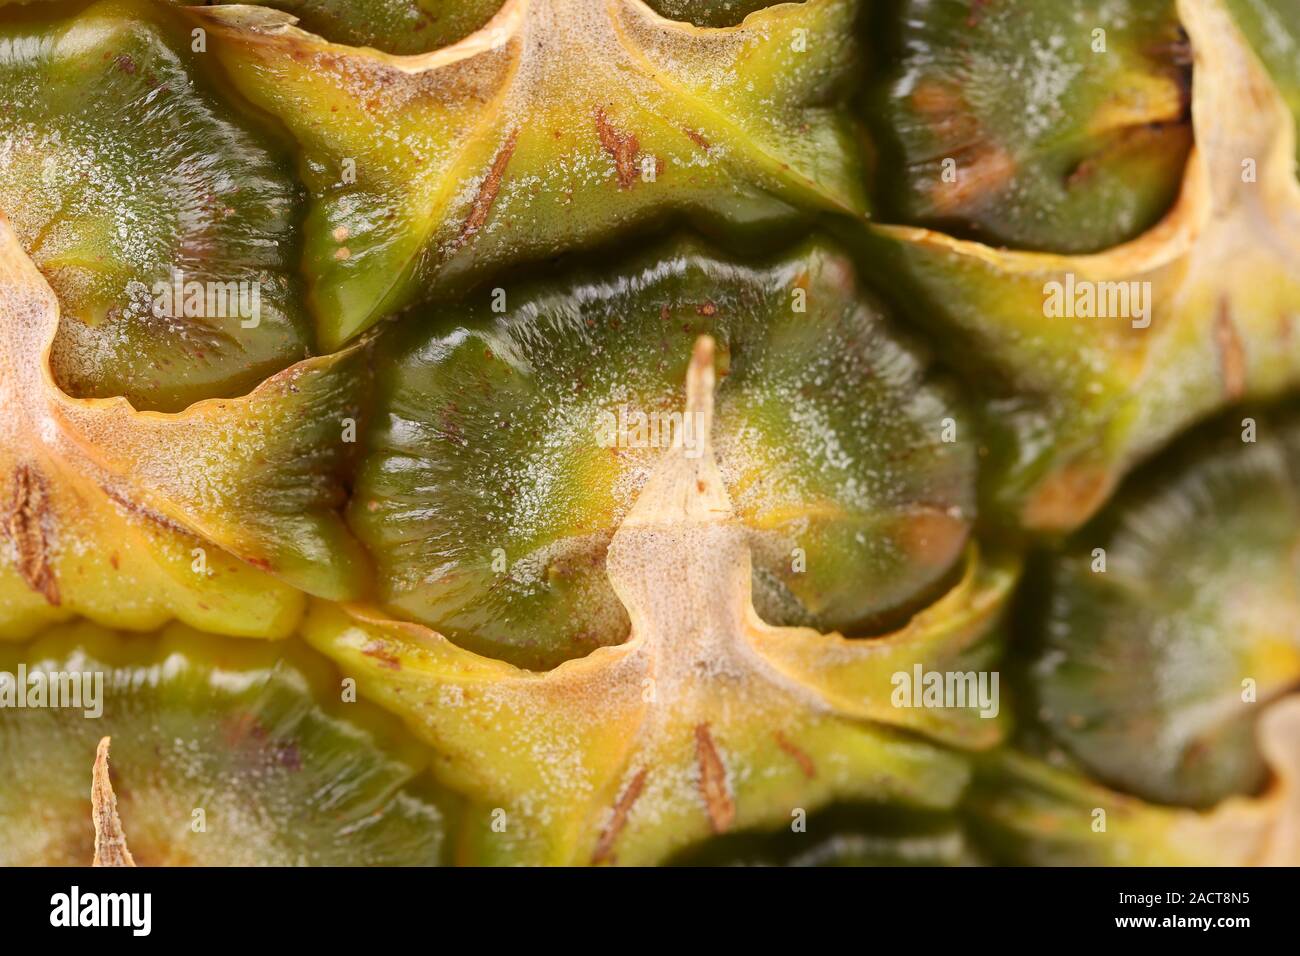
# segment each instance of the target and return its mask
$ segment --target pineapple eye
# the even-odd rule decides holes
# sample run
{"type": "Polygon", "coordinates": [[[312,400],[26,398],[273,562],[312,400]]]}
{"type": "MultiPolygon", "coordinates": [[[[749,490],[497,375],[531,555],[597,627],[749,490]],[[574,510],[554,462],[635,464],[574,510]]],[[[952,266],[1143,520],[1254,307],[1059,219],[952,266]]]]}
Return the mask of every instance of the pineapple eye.
{"type": "Polygon", "coordinates": [[[210,637],[175,624],[157,636],[119,634],[83,623],[57,628],[28,646],[4,648],[0,669],[9,675],[7,693],[18,693],[23,683],[29,705],[0,708],[0,865],[88,865],[95,851],[86,797],[97,740],[112,736],[112,778],[127,843],[138,865],[385,865],[438,863],[443,850],[444,798],[416,780],[427,760],[393,721],[362,702],[347,702],[336,674],[296,641],[267,644],[210,637]],[[68,706],[35,705],[36,686],[54,687],[55,675],[68,706]]]}
{"type": "Polygon", "coordinates": [[[456,42],[483,26],[498,12],[505,0],[268,0],[257,4],[272,7],[298,17],[299,27],[337,44],[371,47],[393,54],[404,55],[431,51],[456,42]]]}
{"type": "Polygon", "coordinates": [[[1189,114],[1190,54],[1171,1],[1024,0],[1010,5],[962,0],[906,0],[900,15],[879,26],[884,64],[867,95],[866,112],[883,150],[877,193],[882,218],[932,226],[991,243],[1067,253],[1092,252],[1124,242],[1152,226],[1175,200],[1192,140],[1189,114]]]}
{"type": "Polygon", "coordinates": [[[629,621],[604,572],[606,546],[664,449],[679,438],[688,451],[704,437],[680,409],[685,372],[695,340],[706,333],[717,341],[719,378],[711,440],[731,501],[752,539],[754,606],[772,624],[802,624],[859,635],[889,626],[935,596],[962,554],[973,515],[974,445],[951,395],[928,377],[925,360],[891,332],[874,302],[857,288],[847,259],[815,242],[776,262],[746,267],[685,243],[596,275],[487,291],[463,307],[399,329],[378,361],[378,408],[351,502],[350,522],[377,562],[383,599],[392,612],[434,627],[466,648],[540,669],[625,639],[629,621]],[[428,330],[448,321],[465,324],[447,333],[428,330]]]}
{"type": "Polygon", "coordinates": [[[1300,438],[1296,419],[1259,418],[1257,442],[1243,442],[1235,420],[1213,425],[1217,438],[1185,445],[1170,457],[1134,474],[1112,508],[1079,534],[1052,574],[1044,644],[1031,665],[1039,715],[1059,742],[1105,782],[1152,801],[1204,808],[1232,794],[1256,792],[1267,776],[1256,742],[1256,718],[1269,702],[1300,682],[1300,438]]]}
{"type": "Polygon", "coordinates": [[[191,53],[191,37],[168,8],[106,1],[70,18],[51,20],[41,8],[9,17],[0,34],[0,84],[6,107],[0,114],[0,204],[25,248],[59,296],[62,314],[51,362],[60,386],[78,397],[124,396],[140,409],[175,411],[199,399],[240,395],[307,353],[311,337],[294,276],[301,195],[288,155],[231,110],[202,66],[205,55],[191,53]]]}

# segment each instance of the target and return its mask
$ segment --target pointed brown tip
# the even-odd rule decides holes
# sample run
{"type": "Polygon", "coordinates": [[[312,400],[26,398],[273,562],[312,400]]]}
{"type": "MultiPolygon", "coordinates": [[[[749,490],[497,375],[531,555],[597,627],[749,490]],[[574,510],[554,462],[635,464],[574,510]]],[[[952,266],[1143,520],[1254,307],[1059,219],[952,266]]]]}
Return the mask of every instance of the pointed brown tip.
{"type": "Polygon", "coordinates": [[[108,765],[111,737],[105,736],[99,742],[93,767],[91,796],[93,821],[95,832],[95,850],[93,867],[135,867],[135,862],[127,846],[117,809],[116,798],[111,784],[108,765]]]}
{"type": "Polygon", "coordinates": [[[686,391],[685,414],[695,417],[698,426],[697,433],[705,443],[710,443],[714,402],[715,376],[715,341],[711,336],[701,335],[695,341],[686,377],[686,391]]]}
{"type": "Polygon", "coordinates": [[[716,348],[714,339],[708,335],[701,335],[695,341],[687,374],[686,388],[688,410],[699,410],[712,405],[714,381],[714,360],[716,348]]]}

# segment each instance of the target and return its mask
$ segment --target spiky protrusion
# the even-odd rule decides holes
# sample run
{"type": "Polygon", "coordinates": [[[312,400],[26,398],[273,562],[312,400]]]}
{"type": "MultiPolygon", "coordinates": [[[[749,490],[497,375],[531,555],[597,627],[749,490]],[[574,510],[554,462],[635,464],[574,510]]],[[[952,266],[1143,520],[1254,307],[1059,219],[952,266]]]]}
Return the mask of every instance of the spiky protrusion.
{"type": "Polygon", "coordinates": [[[371,608],[318,606],[306,625],[306,639],[356,676],[365,694],[402,713],[416,730],[450,757],[438,770],[469,788],[484,822],[467,836],[467,857],[483,861],[648,863],[709,834],[789,820],[793,807],[812,808],[837,798],[880,797],[931,807],[951,806],[966,779],[963,764],[922,737],[988,746],[1001,735],[997,720],[982,720],[972,710],[924,712],[893,707],[891,675],[920,663],[955,662],[988,636],[1016,573],[1006,564],[981,567],[973,554],[969,573],[933,610],[917,616],[903,631],[872,641],[855,641],[805,628],[770,627],[752,606],[749,534],[737,518],[713,450],[714,340],[703,335],[695,341],[685,379],[685,412],[698,422],[688,443],[683,430],[663,452],[609,545],[606,565],[609,580],[631,619],[629,639],[540,673],[479,656],[421,625],[394,620],[371,608]],[[898,735],[901,725],[920,731],[922,736],[898,735]]]}
{"type": "Polygon", "coordinates": [[[109,767],[110,736],[105,736],[99,742],[93,767],[91,792],[92,814],[95,832],[95,850],[93,867],[134,867],[136,864],[128,847],[117,808],[117,800],[111,783],[109,767]]]}

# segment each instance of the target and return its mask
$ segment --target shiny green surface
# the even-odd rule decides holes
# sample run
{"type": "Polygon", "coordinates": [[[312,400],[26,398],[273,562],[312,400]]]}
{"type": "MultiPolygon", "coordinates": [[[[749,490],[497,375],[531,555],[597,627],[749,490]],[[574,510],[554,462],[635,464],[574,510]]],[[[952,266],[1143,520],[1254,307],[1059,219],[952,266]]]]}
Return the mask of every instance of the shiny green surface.
{"type": "Polygon", "coordinates": [[[721,375],[713,440],[730,496],[753,538],[755,604],[765,621],[857,633],[881,629],[932,599],[961,552],[972,517],[974,451],[951,393],[929,381],[924,357],[896,337],[872,300],[858,288],[847,260],[825,245],[813,244],[769,265],[742,265],[685,244],[563,283],[537,285],[511,292],[504,316],[493,319],[491,294],[425,321],[473,321],[443,336],[405,329],[379,358],[378,412],[350,508],[350,523],[375,556],[385,603],[478,651],[526,666],[548,666],[622,639],[627,621],[604,576],[604,548],[658,456],[677,432],[684,369],[696,337],[709,333],[719,342],[721,375]]]}
{"type": "Polygon", "coordinates": [[[61,298],[63,317],[52,360],[56,376],[67,392],[88,397],[125,396],[139,408],[176,411],[201,398],[238,396],[306,354],[313,339],[297,276],[297,226],[302,197],[288,155],[217,95],[203,55],[189,52],[190,35],[164,5],[111,0],[65,18],[40,20],[41,7],[30,8],[11,26],[0,25],[0,83],[6,107],[0,113],[0,204],[28,252],[61,298]],[[181,281],[184,297],[177,303],[171,289],[181,281]]]}
{"type": "Polygon", "coordinates": [[[1062,252],[1092,252],[1131,239],[1159,219],[1177,195],[1191,138],[1186,109],[1190,85],[1189,56],[1171,1],[1025,0],[1015,3],[990,3],[979,0],[909,0],[891,9],[873,38],[898,58],[888,57],[866,92],[864,113],[882,149],[877,188],[883,220],[925,225],[999,245],[1062,252]]]}
{"type": "Polygon", "coordinates": [[[445,813],[417,780],[426,758],[392,721],[365,703],[347,703],[339,677],[296,642],[272,645],[222,640],[173,625],[158,636],[122,635],[81,624],[58,627],[31,645],[3,649],[1,668],[12,682],[24,665],[30,685],[34,673],[91,679],[78,707],[7,707],[0,714],[0,865],[89,865],[94,852],[88,795],[96,745],[102,736],[112,736],[110,765],[124,832],[138,865],[431,865],[443,858],[445,813]],[[86,717],[92,696],[99,700],[98,715],[86,717]]]}
{"type": "Polygon", "coordinates": [[[1160,463],[1135,473],[1105,514],[1077,534],[1051,576],[1042,648],[1030,663],[1037,713],[1058,741],[1100,780],[1152,801],[1205,808],[1230,795],[1256,793],[1268,778],[1253,735],[1261,705],[1300,683],[1300,427],[1280,416],[1259,418],[1257,442],[1242,442],[1238,423],[1222,419],[1160,463]]]}

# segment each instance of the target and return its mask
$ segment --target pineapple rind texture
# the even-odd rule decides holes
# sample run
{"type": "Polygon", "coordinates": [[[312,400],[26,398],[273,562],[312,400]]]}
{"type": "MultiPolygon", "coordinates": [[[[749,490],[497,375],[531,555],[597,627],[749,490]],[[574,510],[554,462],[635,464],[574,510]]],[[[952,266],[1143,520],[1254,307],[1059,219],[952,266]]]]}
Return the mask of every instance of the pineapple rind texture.
{"type": "Polygon", "coordinates": [[[98,854],[83,798],[96,753],[111,754],[124,857],[145,864],[331,864],[1300,865],[1300,613],[1300,407],[1299,19],[1285,0],[1032,1],[1015,18],[989,3],[733,0],[331,0],[195,7],[155,0],[53,0],[0,10],[0,526],[0,760],[0,864],[89,863],[98,854]],[[88,696],[75,708],[51,705],[59,671],[88,696]]]}
{"type": "MultiPolygon", "coordinates": [[[[924,357],[901,340],[857,283],[851,261],[832,246],[816,241],[774,260],[737,262],[696,243],[677,243],[567,279],[511,287],[511,315],[502,321],[488,294],[464,299],[445,318],[437,315],[387,338],[378,354],[373,426],[365,439],[348,515],[351,526],[377,559],[380,602],[402,617],[428,625],[470,649],[532,669],[543,669],[627,638],[627,614],[608,583],[605,565],[609,539],[635,502],[662,451],[663,432],[662,412],[638,436],[629,408],[674,409],[695,339],[713,337],[720,376],[713,440],[724,482],[751,541],[755,606],[766,622],[878,634],[946,591],[967,544],[974,517],[975,451],[959,396],[936,380],[924,357]],[[948,442],[932,425],[947,418],[957,439],[948,442]],[[817,554],[814,564],[793,567],[790,555],[817,554]],[[434,578],[428,569],[449,565],[458,572],[434,578]],[[906,467],[879,467],[877,463],[903,460],[906,467]],[[452,328],[430,336],[427,326],[452,328]]],[[[694,445],[703,437],[688,418],[694,445]]]]}
{"type": "Polygon", "coordinates": [[[372,706],[340,702],[332,669],[295,639],[279,644],[227,640],[173,623],[154,635],[110,631],[84,621],[55,627],[30,644],[3,648],[3,671],[13,674],[20,664],[46,675],[81,671],[99,675],[99,686],[87,685],[74,708],[35,708],[0,712],[0,754],[6,785],[0,797],[0,865],[87,865],[92,836],[85,813],[89,768],[84,755],[104,735],[112,736],[112,772],[127,842],[138,865],[431,865],[446,857],[447,825],[455,806],[421,783],[428,758],[393,719],[372,706]]]}

